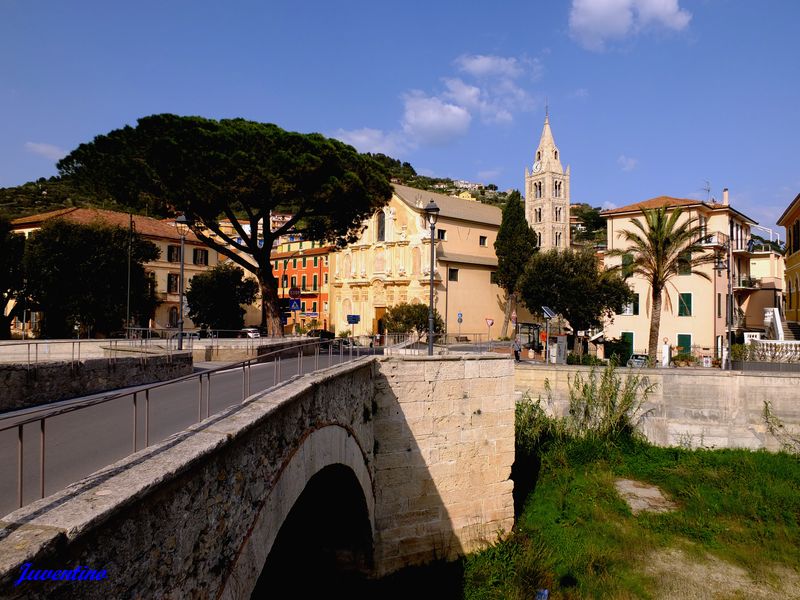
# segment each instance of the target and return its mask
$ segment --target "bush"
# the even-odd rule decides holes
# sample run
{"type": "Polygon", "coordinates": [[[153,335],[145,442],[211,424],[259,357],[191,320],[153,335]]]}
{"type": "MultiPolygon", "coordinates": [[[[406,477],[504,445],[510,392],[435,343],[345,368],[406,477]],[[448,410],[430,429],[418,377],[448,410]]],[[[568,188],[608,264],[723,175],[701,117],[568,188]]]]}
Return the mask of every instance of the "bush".
{"type": "Polygon", "coordinates": [[[579,355],[574,353],[569,353],[566,360],[568,365],[598,366],[604,366],[607,362],[598,358],[594,355],[586,354],[579,355]]]}
{"type": "Polygon", "coordinates": [[[678,363],[679,362],[695,363],[698,360],[694,356],[688,353],[680,353],[672,356],[672,362],[678,363]]]}

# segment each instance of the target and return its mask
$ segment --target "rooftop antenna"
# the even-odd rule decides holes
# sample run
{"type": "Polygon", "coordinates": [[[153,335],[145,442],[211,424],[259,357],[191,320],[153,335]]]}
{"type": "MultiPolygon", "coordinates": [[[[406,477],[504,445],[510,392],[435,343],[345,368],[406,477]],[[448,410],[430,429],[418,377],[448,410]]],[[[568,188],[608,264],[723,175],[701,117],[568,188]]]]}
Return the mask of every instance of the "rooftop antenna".
{"type": "Polygon", "coordinates": [[[705,186],[701,188],[701,189],[705,191],[707,195],[707,201],[709,201],[711,188],[709,180],[705,180],[705,186]]]}

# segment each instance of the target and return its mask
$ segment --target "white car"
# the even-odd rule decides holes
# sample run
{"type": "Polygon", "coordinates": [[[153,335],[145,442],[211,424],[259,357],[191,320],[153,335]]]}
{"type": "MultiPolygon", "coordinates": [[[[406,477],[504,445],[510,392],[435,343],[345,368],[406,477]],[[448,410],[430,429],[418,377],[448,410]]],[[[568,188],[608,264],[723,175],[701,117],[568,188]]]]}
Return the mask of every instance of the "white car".
{"type": "Polygon", "coordinates": [[[244,328],[241,333],[241,337],[252,338],[260,338],[260,331],[256,328],[244,328]]]}

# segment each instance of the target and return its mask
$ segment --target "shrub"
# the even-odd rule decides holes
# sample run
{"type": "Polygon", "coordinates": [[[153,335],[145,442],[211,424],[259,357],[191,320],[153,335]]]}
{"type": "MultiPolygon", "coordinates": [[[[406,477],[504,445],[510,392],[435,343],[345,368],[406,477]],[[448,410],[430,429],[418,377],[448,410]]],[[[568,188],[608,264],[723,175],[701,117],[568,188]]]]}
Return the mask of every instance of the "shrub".
{"type": "Polygon", "coordinates": [[[567,364],[570,365],[597,366],[602,366],[606,364],[606,361],[598,358],[594,355],[588,354],[582,354],[580,355],[572,353],[567,355],[567,364]]]}
{"type": "Polygon", "coordinates": [[[683,362],[694,363],[697,359],[693,355],[686,353],[680,353],[673,356],[672,359],[673,362],[683,362]]]}

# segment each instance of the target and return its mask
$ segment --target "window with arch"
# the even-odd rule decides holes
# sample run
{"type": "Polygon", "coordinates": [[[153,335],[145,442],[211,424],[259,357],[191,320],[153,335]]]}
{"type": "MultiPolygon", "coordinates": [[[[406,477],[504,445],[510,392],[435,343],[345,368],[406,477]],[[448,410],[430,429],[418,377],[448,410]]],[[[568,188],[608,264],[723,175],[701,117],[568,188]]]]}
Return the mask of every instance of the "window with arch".
{"type": "Polygon", "coordinates": [[[554,210],[554,220],[557,222],[561,222],[562,218],[562,208],[560,207],[555,207],[554,210]]]}
{"type": "Polygon", "coordinates": [[[536,157],[536,161],[540,161],[541,159],[541,152],[539,151],[537,151],[536,157]]]}
{"type": "Polygon", "coordinates": [[[385,241],[386,217],[383,210],[379,210],[377,215],[376,222],[376,241],[380,242],[385,241]]]}
{"type": "Polygon", "coordinates": [[[542,190],[543,192],[543,187],[541,181],[534,183],[534,197],[537,198],[541,198],[543,195],[542,190]]]}
{"type": "Polygon", "coordinates": [[[562,233],[558,231],[557,230],[554,234],[554,245],[557,247],[561,247],[562,233]]]}
{"type": "Polygon", "coordinates": [[[541,247],[542,243],[541,232],[536,232],[536,240],[537,246],[541,247]]]}
{"type": "Polygon", "coordinates": [[[558,150],[556,150],[558,149],[554,150],[554,159],[557,160],[558,160],[558,150]]]}
{"type": "Polygon", "coordinates": [[[554,181],[553,184],[553,196],[557,198],[561,197],[562,191],[562,182],[560,181],[554,181]]]}
{"type": "Polygon", "coordinates": [[[542,208],[536,208],[534,211],[534,221],[539,224],[542,220],[542,208]]]}

